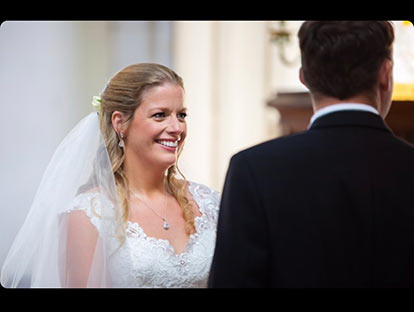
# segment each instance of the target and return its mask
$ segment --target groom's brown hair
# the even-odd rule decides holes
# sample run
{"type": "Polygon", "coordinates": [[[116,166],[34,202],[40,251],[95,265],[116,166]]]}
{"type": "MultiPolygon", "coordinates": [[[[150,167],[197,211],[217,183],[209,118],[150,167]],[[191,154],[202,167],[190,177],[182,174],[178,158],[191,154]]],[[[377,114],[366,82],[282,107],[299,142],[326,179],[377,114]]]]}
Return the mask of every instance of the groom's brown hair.
{"type": "Polygon", "coordinates": [[[362,93],[370,94],[377,80],[379,68],[385,59],[392,59],[392,46],[394,39],[394,32],[393,25],[386,21],[308,21],[303,23],[298,33],[301,54],[303,79],[312,93],[336,98],[343,100],[362,93]]]}

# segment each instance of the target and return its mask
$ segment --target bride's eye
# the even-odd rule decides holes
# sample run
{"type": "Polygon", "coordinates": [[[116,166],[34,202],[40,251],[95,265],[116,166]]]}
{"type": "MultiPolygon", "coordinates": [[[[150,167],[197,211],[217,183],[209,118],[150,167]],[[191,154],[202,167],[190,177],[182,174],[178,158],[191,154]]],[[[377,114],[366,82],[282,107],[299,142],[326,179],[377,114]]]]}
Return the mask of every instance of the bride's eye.
{"type": "Polygon", "coordinates": [[[183,120],[187,117],[187,113],[183,112],[181,113],[180,113],[177,115],[178,119],[183,120]]]}
{"type": "Polygon", "coordinates": [[[154,117],[156,119],[161,119],[165,117],[165,113],[163,112],[159,112],[152,115],[152,117],[154,117]]]}

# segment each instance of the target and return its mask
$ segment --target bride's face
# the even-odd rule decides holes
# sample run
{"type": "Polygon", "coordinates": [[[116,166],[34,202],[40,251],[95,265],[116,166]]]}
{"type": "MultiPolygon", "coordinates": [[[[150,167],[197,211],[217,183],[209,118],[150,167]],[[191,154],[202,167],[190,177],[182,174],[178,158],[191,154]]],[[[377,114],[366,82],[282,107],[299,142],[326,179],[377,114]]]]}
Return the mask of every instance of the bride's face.
{"type": "Polygon", "coordinates": [[[186,119],[186,109],[184,105],[184,90],[178,85],[170,83],[166,83],[147,90],[143,95],[141,104],[136,110],[126,132],[125,147],[126,152],[132,152],[140,159],[149,164],[165,167],[165,170],[176,162],[180,148],[183,144],[187,133],[186,119]]]}

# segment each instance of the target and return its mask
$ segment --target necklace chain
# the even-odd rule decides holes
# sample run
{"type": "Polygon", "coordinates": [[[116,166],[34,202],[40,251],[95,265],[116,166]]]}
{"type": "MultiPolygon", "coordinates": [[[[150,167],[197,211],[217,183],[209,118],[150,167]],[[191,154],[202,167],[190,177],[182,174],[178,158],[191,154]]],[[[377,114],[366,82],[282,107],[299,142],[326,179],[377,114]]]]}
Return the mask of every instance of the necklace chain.
{"type": "Polygon", "coordinates": [[[145,206],[151,210],[159,217],[163,220],[163,228],[166,230],[170,229],[168,228],[170,227],[168,222],[167,221],[166,217],[161,216],[159,213],[158,213],[143,200],[137,194],[131,190],[129,190],[132,195],[142,202],[145,206]]]}

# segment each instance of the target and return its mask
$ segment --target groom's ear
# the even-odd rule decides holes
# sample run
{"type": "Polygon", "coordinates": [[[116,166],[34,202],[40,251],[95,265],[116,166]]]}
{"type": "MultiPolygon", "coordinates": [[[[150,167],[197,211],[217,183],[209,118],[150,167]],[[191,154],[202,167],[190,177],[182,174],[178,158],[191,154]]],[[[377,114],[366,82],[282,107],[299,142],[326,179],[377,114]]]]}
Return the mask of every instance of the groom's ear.
{"type": "Polygon", "coordinates": [[[379,82],[379,86],[382,92],[390,92],[390,89],[392,92],[393,84],[393,62],[390,60],[386,59],[382,64],[379,71],[379,76],[378,78],[379,82]]]}
{"type": "Polygon", "coordinates": [[[303,71],[302,66],[299,70],[299,78],[302,84],[306,86],[308,89],[308,86],[305,81],[303,74],[303,71]]]}

